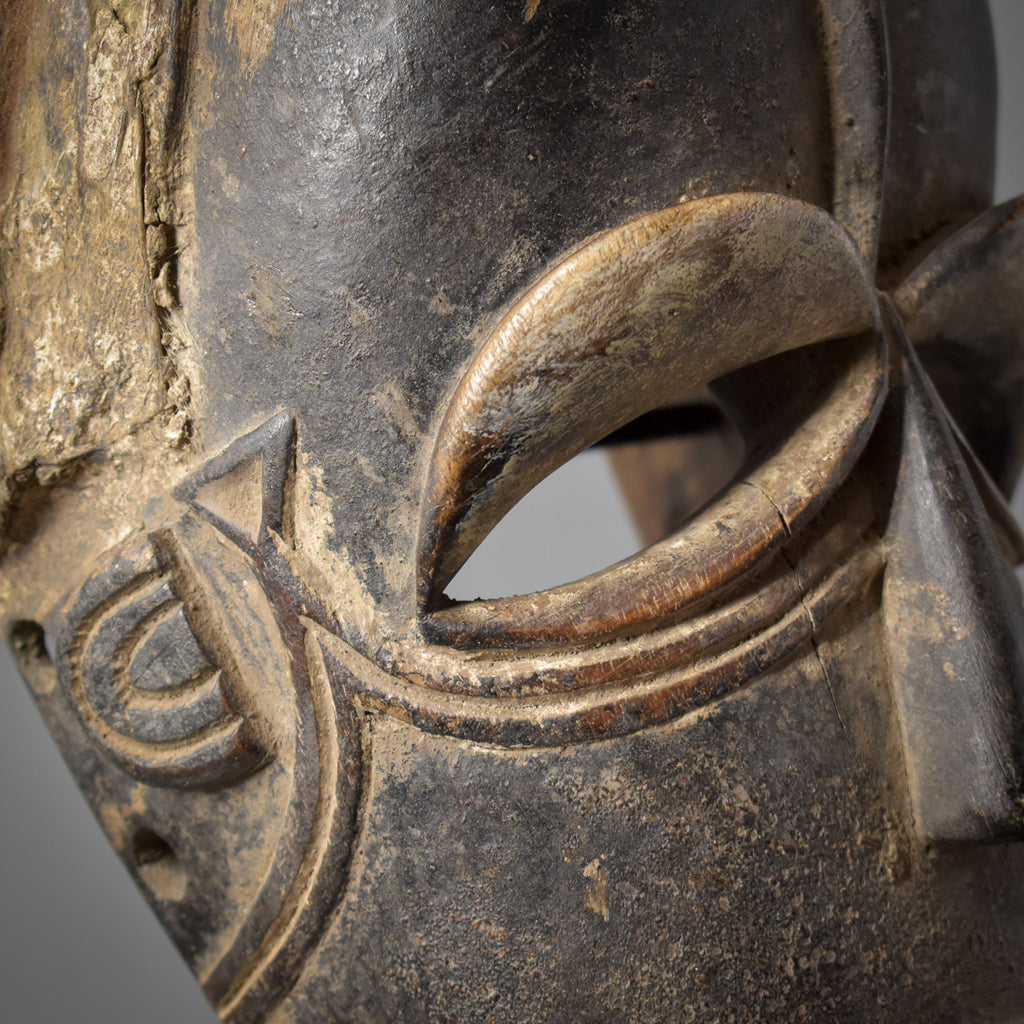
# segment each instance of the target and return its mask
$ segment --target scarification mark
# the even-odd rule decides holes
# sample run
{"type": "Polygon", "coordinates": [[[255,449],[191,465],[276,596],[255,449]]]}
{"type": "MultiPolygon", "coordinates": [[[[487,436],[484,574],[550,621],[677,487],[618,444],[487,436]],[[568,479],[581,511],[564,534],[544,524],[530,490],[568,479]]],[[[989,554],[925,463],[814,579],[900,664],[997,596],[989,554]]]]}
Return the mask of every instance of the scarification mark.
{"type": "Polygon", "coordinates": [[[58,638],[56,659],[60,680],[73,708],[98,748],[127,774],[153,785],[180,788],[204,788],[242,777],[266,763],[267,753],[253,736],[245,719],[235,713],[221,684],[221,673],[200,653],[201,663],[174,665],[162,693],[135,693],[132,655],[162,619],[169,605],[182,606],[172,587],[172,575],[178,575],[152,540],[122,548],[111,565],[90,577],[66,606],[58,638]]]}

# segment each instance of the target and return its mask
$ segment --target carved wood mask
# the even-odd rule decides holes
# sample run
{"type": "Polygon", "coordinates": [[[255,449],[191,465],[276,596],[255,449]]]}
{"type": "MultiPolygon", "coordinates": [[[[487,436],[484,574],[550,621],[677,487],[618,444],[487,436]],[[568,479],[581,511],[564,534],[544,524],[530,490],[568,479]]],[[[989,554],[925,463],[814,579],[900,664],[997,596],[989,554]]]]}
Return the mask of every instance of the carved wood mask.
{"type": "Polygon", "coordinates": [[[800,1019],[1002,1019],[1020,1004],[1024,943],[1022,832],[1024,614],[1013,570],[1024,544],[1005,502],[1024,459],[1024,200],[991,209],[994,92],[990,29],[980,1],[519,0],[477,4],[315,0],[131,0],[121,5],[13,0],[3,8],[2,295],[3,624],[41,711],[101,825],[227,1022],[800,1019]],[[460,566],[519,498],[578,451],[607,442],[649,545],[632,558],[543,593],[455,603],[444,593],[460,566]],[[734,474],[714,495],[690,493],[728,430],[743,442],[734,474]]]}

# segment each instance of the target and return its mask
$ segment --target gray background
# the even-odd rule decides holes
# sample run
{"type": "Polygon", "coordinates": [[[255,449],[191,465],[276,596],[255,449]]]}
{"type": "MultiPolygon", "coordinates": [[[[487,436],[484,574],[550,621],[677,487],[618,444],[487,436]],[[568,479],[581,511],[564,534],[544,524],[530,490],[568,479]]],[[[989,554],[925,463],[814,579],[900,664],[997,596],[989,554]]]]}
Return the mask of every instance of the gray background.
{"type": "MultiPolygon", "coordinates": [[[[215,1018],[183,964],[104,839],[37,716],[30,697],[4,651],[0,654],[0,1017],[7,1024],[213,1024],[215,1018]]],[[[542,485],[511,514],[453,583],[457,597],[521,592],[576,578],[631,553],[638,546],[602,455],[586,452],[542,485]]],[[[999,168],[996,189],[1000,201],[1024,191],[1024,59],[1024,0],[991,0],[1001,80],[999,168]]],[[[1014,497],[1017,515],[1024,518],[1024,487],[1014,497]]]]}

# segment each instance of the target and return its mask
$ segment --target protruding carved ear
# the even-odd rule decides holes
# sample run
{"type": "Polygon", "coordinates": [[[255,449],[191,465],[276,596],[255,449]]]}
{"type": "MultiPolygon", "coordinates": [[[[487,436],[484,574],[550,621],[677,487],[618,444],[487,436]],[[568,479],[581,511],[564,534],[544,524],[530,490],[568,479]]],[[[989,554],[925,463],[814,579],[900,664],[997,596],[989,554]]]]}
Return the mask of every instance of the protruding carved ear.
{"type": "Polygon", "coordinates": [[[923,365],[982,464],[1008,497],[1024,466],[1024,197],[1019,197],[979,216],[933,252],[898,289],[894,298],[923,365]]]}
{"type": "Polygon", "coordinates": [[[879,320],[871,274],[850,235],[827,213],[805,203],[772,195],[740,194],[692,202],[658,211],[596,237],[547,274],[511,309],[477,355],[455,393],[439,432],[430,468],[419,547],[419,602],[428,612],[439,603],[445,586],[498,520],[543,477],[583,449],[642,414],[671,401],[693,387],[770,356],[817,342],[878,330],[879,320]]]}

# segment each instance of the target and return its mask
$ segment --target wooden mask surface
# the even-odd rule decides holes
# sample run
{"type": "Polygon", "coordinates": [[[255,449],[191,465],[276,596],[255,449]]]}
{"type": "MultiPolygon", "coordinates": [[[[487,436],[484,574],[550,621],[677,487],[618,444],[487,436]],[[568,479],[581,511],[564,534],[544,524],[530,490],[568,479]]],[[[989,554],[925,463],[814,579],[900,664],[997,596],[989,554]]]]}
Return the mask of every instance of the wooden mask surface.
{"type": "Polygon", "coordinates": [[[556,0],[489,4],[137,2],[115,7],[22,0],[5,9],[2,186],[3,623],[41,711],[100,821],[225,1021],[319,1021],[795,1019],[800,1007],[859,1021],[1002,1013],[1019,1005],[1024,933],[1020,862],[1024,613],[1011,569],[1024,547],[1004,501],[1021,468],[1023,231],[1019,201],[991,210],[992,47],[982,3],[822,0],[783,3],[556,0]],[[639,554],[582,580],[536,594],[455,603],[444,592],[460,566],[513,504],[578,450],[627,436],[615,459],[651,543],[639,554]],[[718,428],[730,422],[744,450],[732,479],[693,506],[676,500],[693,474],[694,392],[718,428]]]}

